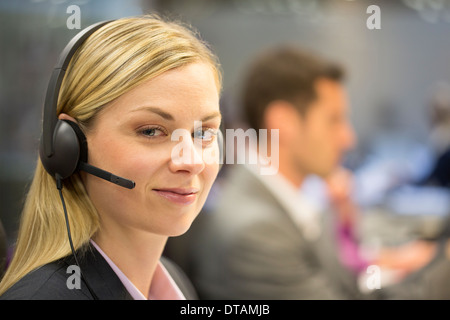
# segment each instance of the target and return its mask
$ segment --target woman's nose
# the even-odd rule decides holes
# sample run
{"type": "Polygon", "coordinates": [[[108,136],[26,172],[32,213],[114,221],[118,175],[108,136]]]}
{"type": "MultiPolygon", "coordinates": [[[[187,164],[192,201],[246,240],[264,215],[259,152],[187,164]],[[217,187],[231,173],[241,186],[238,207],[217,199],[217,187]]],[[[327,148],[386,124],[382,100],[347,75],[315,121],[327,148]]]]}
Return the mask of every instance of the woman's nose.
{"type": "Polygon", "coordinates": [[[171,151],[171,155],[170,168],[173,172],[182,171],[189,172],[193,174],[197,174],[201,172],[205,167],[205,163],[203,159],[203,154],[202,143],[200,139],[193,139],[189,131],[185,130],[180,130],[180,131],[172,133],[172,141],[178,141],[174,146],[171,151]]]}

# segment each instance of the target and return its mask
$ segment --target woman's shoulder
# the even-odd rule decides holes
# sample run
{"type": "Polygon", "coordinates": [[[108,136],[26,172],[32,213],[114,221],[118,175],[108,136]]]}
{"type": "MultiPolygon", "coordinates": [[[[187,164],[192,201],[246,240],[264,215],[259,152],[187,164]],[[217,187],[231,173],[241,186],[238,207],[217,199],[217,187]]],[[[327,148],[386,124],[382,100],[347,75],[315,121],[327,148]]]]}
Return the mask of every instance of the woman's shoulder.
{"type": "Polygon", "coordinates": [[[70,265],[66,263],[64,259],[61,259],[42,266],[34,270],[23,277],[4,293],[0,298],[0,300],[47,300],[70,299],[89,299],[89,296],[84,293],[83,290],[77,290],[73,283],[73,279],[70,277],[74,275],[74,272],[70,265]]]}

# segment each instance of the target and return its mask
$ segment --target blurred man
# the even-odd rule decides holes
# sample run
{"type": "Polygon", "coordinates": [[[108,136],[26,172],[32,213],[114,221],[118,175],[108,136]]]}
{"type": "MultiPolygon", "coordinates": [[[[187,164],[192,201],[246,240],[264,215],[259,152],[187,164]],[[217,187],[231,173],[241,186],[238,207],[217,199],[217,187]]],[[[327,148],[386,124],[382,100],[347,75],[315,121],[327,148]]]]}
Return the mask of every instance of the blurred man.
{"type": "Polygon", "coordinates": [[[256,165],[245,164],[229,166],[212,211],[203,216],[202,227],[197,230],[194,254],[194,272],[191,276],[202,298],[209,299],[351,299],[360,297],[355,277],[350,270],[342,266],[336,253],[336,226],[330,216],[322,214],[309,199],[299,192],[305,179],[312,174],[325,178],[339,168],[343,154],[355,145],[355,137],[348,119],[348,103],[343,81],[343,72],[338,66],[293,48],[287,47],[266,52],[255,61],[248,71],[243,88],[242,108],[249,126],[259,133],[261,128],[267,130],[268,150],[272,150],[270,134],[275,129],[279,130],[277,175],[263,175],[256,165]]]}
{"type": "Polygon", "coordinates": [[[259,165],[249,161],[244,164],[227,165],[207,205],[186,235],[169,240],[166,253],[184,267],[202,299],[448,299],[449,291],[446,286],[450,261],[448,251],[447,236],[438,242],[415,241],[393,248],[383,248],[369,261],[363,258],[354,230],[358,223],[359,209],[351,198],[352,174],[341,165],[343,155],[355,145],[356,140],[348,118],[349,107],[341,68],[318,57],[292,47],[280,47],[261,54],[250,67],[244,80],[242,98],[242,110],[249,127],[248,137],[259,133],[259,143],[248,142],[247,149],[236,148],[227,132],[227,151],[230,146],[235,153],[247,152],[246,156],[238,153],[237,158],[254,159],[248,154],[255,151],[259,156],[259,165]],[[317,176],[325,182],[327,199],[319,205],[305,189],[311,176],[317,176]],[[381,274],[367,274],[367,270],[386,270],[389,283],[381,279],[381,274]],[[277,170],[267,170],[268,165],[277,170]]]}

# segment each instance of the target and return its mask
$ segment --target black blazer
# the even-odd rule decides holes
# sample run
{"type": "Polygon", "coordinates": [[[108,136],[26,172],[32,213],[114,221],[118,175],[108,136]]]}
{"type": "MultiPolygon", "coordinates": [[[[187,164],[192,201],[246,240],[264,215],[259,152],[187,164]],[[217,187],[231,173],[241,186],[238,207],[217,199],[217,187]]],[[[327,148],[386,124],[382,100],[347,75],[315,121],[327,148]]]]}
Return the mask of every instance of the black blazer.
{"type": "MultiPolygon", "coordinates": [[[[81,289],[69,289],[66,283],[68,279],[72,274],[67,272],[68,266],[76,264],[72,255],[69,256],[43,266],[31,272],[18,281],[1,296],[0,300],[94,300],[93,296],[89,291],[84,280],[81,280],[81,289]]],[[[83,255],[77,254],[80,265],[81,272],[97,297],[101,300],[131,300],[132,298],[118,277],[100,253],[94,247],[90,245],[83,255]]],[[[192,285],[180,268],[167,258],[161,256],[161,261],[184,295],[189,300],[198,299],[197,295],[192,285]]]]}

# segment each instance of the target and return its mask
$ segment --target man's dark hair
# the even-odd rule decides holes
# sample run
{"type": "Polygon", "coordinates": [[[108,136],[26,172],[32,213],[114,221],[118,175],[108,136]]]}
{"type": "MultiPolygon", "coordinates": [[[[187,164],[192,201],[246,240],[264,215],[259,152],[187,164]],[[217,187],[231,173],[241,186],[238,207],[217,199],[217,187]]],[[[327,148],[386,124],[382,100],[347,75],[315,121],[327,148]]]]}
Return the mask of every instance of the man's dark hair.
{"type": "Polygon", "coordinates": [[[333,80],[338,82],[342,81],[344,74],[343,69],[338,65],[324,60],[317,56],[292,46],[281,46],[267,51],[256,58],[250,66],[244,79],[242,97],[243,116],[248,125],[256,130],[264,128],[263,117],[266,108],[272,101],[279,100],[284,100],[289,102],[296,106],[302,114],[305,114],[310,104],[316,97],[315,86],[316,80],[324,78],[333,80]]]}

